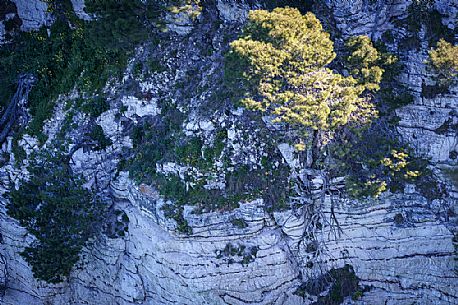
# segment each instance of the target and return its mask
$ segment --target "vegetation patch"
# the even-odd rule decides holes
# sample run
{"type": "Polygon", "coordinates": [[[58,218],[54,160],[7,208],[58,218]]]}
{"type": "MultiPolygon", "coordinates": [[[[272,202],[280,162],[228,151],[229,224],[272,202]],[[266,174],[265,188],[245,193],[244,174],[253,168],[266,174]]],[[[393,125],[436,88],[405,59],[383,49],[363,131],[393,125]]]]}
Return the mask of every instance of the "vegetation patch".
{"type": "Polygon", "coordinates": [[[76,104],[77,108],[78,108],[83,112],[94,118],[98,117],[99,116],[104,112],[108,110],[109,110],[110,106],[108,102],[105,97],[106,96],[100,95],[102,96],[94,96],[89,98],[83,99],[79,99],[79,103],[76,104]]]}
{"type": "MultiPolygon", "coordinates": [[[[296,9],[288,8],[276,8],[271,12],[260,10],[251,11],[245,28],[241,37],[230,44],[231,51],[227,54],[225,75],[227,83],[240,93],[236,96],[246,108],[274,116],[273,123],[284,122],[307,134],[314,134],[316,139],[326,134],[330,137],[338,129],[350,123],[359,123],[367,121],[375,115],[373,105],[362,98],[363,91],[374,87],[383,71],[373,65],[377,58],[377,52],[373,47],[374,58],[365,57],[362,62],[359,49],[363,46],[368,47],[366,38],[354,43],[353,56],[350,61],[355,63],[354,70],[356,75],[364,78],[346,77],[328,68],[336,56],[329,34],[324,31],[320,22],[311,12],[303,15],[296,9]]],[[[319,145],[321,141],[315,141],[315,145],[319,145]]]]}
{"type": "Polygon", "coordinates": [[[202,10],[201,1],[202,0],[172,0],[168,9],[171,13],[176,14],[184,14],[188,15],[191,19],[195,20],[196,19],[200,16],[202,10]]]}
{"type": "Polygon", "coordinates": [[[258,246],[247,247],[242,244],[236,244],[228,243],[223,250],[216,250],[216,259],[224,259],[228,264],[239,263],[243,265],[247,265],[255,260],[256,257],[259,250],[258,246]]]}
{"type": "Polygon", "coordinates": [[[3,84],[0,89],[0,98],[1,102],[8,101],[14,92],[17,79],[21,73],[31,73],[37,76],[38,80],[29,96],[29,106],[33,118],[28,128],[28,133],[35,135],[41,135],[43,122],[50,117],[54,107],[54,102],[59,94],[66,94],[75,87],[90,96],[98,92],[99,98],[89,99],[83,106],[83,110],[95,116],[107,109],[101,93],[104,86],[110,78],[121,76],[128,59],[132,54],[134,46],[148,39],[151,32],[151,24],[157,13],[156,4],[144,4],[140,0],[106,1],[91,0],[85,2],[88,12],[97,14],[97,20],[88,22],[80,20],[74,15],[69,1],[50,1],[50,6],[57,18],[56,22],[49,28],[50,36],[44,28],[36,32],[27,33],[23,32],[14,38],[13,42],[0,47],[0,79],[3,84]]]}
{"type": "Polygon", "coordinates": [[[248,227],[248,225],[246,221],[242,218],[235,218],[231,220],[231,224],[238,228],[242,229],[248,227]]]}
{"type": "Polygon", "coordinates": [[[405,222],[405,218],[404,217],[401,213],[397,213],[394,217],[394,219],[393,219],[396,225],[400,226],[401,225],[405,222]]]}
{"type": "Polygon", "coordinates": [[[412,157],[412,153],[404,148],[396,139],[396,138],[385,133],[376,127],[372,127],[376,129],[369,129],[363,132],[359,137],[352,139],[346,139],[341,142],[333,144],[331,148],[335,161],[335,166],[332,170],[336,176],[342,175],[346,177],[347,190],[351,196],[356,198],[367,197],[377,197],[384,191],[389,189],[391,192],[402,191],[405,184],[419,182],[419,177],[423,175],[427,176],[426,161],[412,157]]]}
{"type": "Polygon", "coordinates": [[[23,181],[21,187],[17,190],[13,190],[9,193],[10,201],[7,205],[8,215],[18,220],[36,239],[31,245],[26,247],[21,254],[31,266],[35,277],[51,283],[55,283],[63,281],[79,258],[79,252],[88,240],[95,235],[100,224],[102,208],[101,202],[92,192],[84,188],[82,179],[73,175],[69,166],[61,160],[66,160],[63,156],[50,156],[46,156],[42,161],[38,161],[29,167],[31,178],[27,181],[23,181]]]}
{"type": "Polygon", "coordinates": [[[106,223],[104,229],[104,233],[110,238],[115,238],[124,237],[129,230],[129,217],[124,211],[115,209],[112,214],[111,217],[105,217],[107,218],[106,223]],[[112,219],[107,219],[110,218],[112,219]]]}
{"type": "Polygon", "coordinates": [[[360,286],[359,279],[356,275],[351,265],[346,264],[343,268],[333,269],[316,279],[309,280],[296,290],[295,294],[305,298],[307,294],[318,296],[318,300],[312,304],[315,305],[338,305],[343,303],[345,297],[350,297],[355,301],[362,297],[363,293],[369,289],[360,286]],[[330,290],[328,294],[324,296],[319,295],[326,290],[330,290]]]}
{"type": "Polygon", "coordinates": [[[113,144],[111,140],[105,136],[104,132],[101,126],[96,124],[88,135],[91,140],[93,141],[94,149],[97,150],[102,150],[113,144]]]}
{"type": "Polygon", "coordinates": [[[429,59],[428,63],[435,73],[435,79],[439,88],[444,87],[446,88],[453,84],[457,82],[458,76],[458,46],[455,46],[443,39],[440,39],[437,44],[436,48],[431,50],[429,53],[429,59]]]}
{"type": "Polygon", "coordinates": [[[192,229],[188,224],[187,220],[183,217],[183,207],[175,204],[165,204],[162,208],[165,217],[168,218],[173,219],[176,221],[177,225],[177,230],[182,233],[187,234],[192,234],[192,229]]]}
{"type": "MultiPolygon", "coordinates": [[[[273,123],[283,123],[296,130],[300,138],[296,148],[299,154],[304,154],[307,148],[312,148],[313,167],[331,171],[331,175],[343,175],[347,177],[347,189],[353,197],[377,196],[387,189],[394,191],[402,189],[402,185],[419,177],[423,167],[396,139],[396,135],[384,132],[383,128],[371,127],[386,124],[386,120],[377,120],[377,112],[373,103],[374,93],[379,90],[381,83],[386,89],[393,83],[396,75],[402,67],[396,64],[398,60],[382,46],[375,46],[367,36],[352,37],[346,43],[346,57],[343,63],[352,75],[344,76],[329,68],[336,55],[330,38],[314,15],[310,13],[303,15],[294,8],[276,8],[271,12],[260,10],[250,12],[248,22],[240,38],[230,44],[230,50],[226,57],[225,83],[238,92],[237,99],[245,107],[274,117],[273,123]]],[[[395,91],[387,89],[383,93],[384,98],[390,100],[390,105],[380,105],[380,110],[388,113],[394,108],[413,100],[407,90],[395,91]]]]}

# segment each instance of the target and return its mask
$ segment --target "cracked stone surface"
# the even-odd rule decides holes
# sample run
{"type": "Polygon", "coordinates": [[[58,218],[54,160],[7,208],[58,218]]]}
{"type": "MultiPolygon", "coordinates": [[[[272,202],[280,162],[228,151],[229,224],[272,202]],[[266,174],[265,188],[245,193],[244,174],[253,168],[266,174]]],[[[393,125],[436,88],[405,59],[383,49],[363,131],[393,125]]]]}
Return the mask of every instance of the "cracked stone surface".
{"type": "MultiPolygon", "coordinates": [[[[114,205],[129,216],[129,230],[123,238],[96,237],[88,243],[67,282],[59,284],[48,284],[34,279],[30,267],[19,254],[34,238],[6,214],[6,191],[27,175],[24,164],[20,170],[9,164],[0,168],[0,303],[5,305],[92,304],[96,305],[172,304],[312,304],[317,298],[304,299],[293,293],[303,284],[303,275],[312,278],[322,269],[339,268],[351,263],[362,284],[370,288],[358,301],[347,299],[344,304],[375,305],[458,304],[458,278],[454,270],[456,253],[452,240],[458,218],[449,211],[458,211],[458,190],[448,182],[448,196],[431,201],[422,196],[416,186],[408,185],[403,193],[394,194],[387,192],[377,199],[358,202],[326,195],[320,203],[324,219],[338,222],[341,230],[337,231],[325,225],[317,240],[326,245],[326,251],[314,254],[305,235],[307,225],[304,208],[269,214],[265,212],[262,199],[254,199],[231,211],[195,214],[190,207],[185,207],[184,216],[193,230],[191,236],[180,234],[175,221],[166,218],[161,208],[166,203],[152,187],[133,184],[127,172],[115,173],[119,161],[116,157],[123,149],[132,147],[132,141],[124,132],[125,125],[116,117],[120,110],[114,105],[95,120],[114,144],[102,151],[76,150],[72,156],[72,168],[85,176],[89,184],[100,182],[108,188],[113,197],[114,205]],[[259,248],[253,261],[243,263],[243,256],[219,257],[228,243],[259,248]],[[242,219],[248,226],[241,228],[231,224],[233,219],[242,219]]],[[[457,167],[452,152],[457,151],[458,131],[446,127],[458,123],[458,89],[452,87],[449,94],[435,98],[422,98],[422,84],[431,80],[424,63],[428,46],[422,46],[421,51],[402,54],[401,59],[406,65],[406,72],[400,77],[415,97],[414,102],[396,111],[400,119],[398,130],[419,154],[431,158],[432,170],[440,176],[442,167],[457,167]]],[[[394,29],[393,18],[404,18],[409,0],[369,1],[326,0],[325,4],[332,14],[338,29],[346,36],[365,33],[376,39],[387,29],[394,29]]],[[[155,97],[145,100],[130,95],[120,96],[119,101],[124,107],[123,119],[130,122],[162,115],[155,96],[172,89],[175,81],[186,69],[181,65],[174,76],[165,71],[139,83],[143,92],[150,92],[155,97]]],[[[224,124],[228,131],[227,146],[239,153],[239,160],[256,163],[252,159],[263,148],[255,143],[243,144],[236,124],[244,112],[240,108],[219,118],[190,117],[182,127],[187,135],[211,135],[218,124],[224,124]]],[[[215,58],[201,58],[192,39],[193,23],[186,18],[167,25],[179,35],[191,35],[188,46],[182,36],[184,48],[180,60],[205,67],[209,75],[221,67],[215,58]]],[[[260,1],[217,0],[214,7],[217,18],[229,30],[243,22],[249,9],[263,6],[260,1]]],[[[25,30],[34,29],[48,22],[44,1],[15,1],[25,30]]],[[[454,0],[436,1],[436,8],[445,14],[443,24],[454,27],[458,5],[454,0]]],[[[51,141],[62,126],[65,116],[62,105],[56,108],[52,119],[47,122],[45,130],[51,141]]],[[[300,174],[311,177],[309,181],[315,200],[323,194],[325,178],[314,172],[305,171],[300,174]]],[[[278,148],[290,168],[301,167],[288,143],[278,143],[278,148]]],[[[28,154],[37,148],[37,140],[26,135],[20,142],[28,154]]],[[[188,170],[174,163],[163,164],[162,171],[180,173],[188,170]]],[[[342,177],[330,181],[332,190],[343,189],[342,177]]],[[[75,11],[83,12],[83,1],[72,0],[75,11]]],[[[87,117],[81,116],[75,118],[82,128],[87,122],[87,117]]],[[[4,144],[1,151],[12,156],[11,145],[4,144]]],[[[213,46],[220,46],[222,37],[211,37],[213,46]]],[[[190,106],[197,106],[203,101],[197,97],[191,100],[190,106]]],[[[175,64],[171,58],[166,64],[175,64]]]]}

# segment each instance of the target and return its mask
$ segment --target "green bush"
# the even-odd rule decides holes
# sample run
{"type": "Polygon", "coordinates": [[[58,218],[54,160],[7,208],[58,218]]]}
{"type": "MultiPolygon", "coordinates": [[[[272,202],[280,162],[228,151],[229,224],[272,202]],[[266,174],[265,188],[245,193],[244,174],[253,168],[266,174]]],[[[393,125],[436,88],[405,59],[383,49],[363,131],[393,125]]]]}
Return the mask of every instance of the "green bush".
{"type": "Polygon", "coordinates": [[[27,247],[21,254],[30,265],[36,278],[52,283],[62,282],[79,258],[79,252],[90,237],[94,236],[98,229],[102,210],[101,204],[93,193],[82,187],[83,181],[78,177],[73,176],[70,167],[62,161],[64,156],[55,156],[43,161],[38,161],[29,168],[31,177],[29,181],[23,181],[20,188],[9,193],[10,201],[7,206],[8,214],[18,220],[37,240],[27,247]]]}
{"type": "Polygon", "coordinates": [[[177,230],[182,233],[188,234],[192,234],[192,229],[188,224],[187,220],[183,218],[183,207],[178,205],[172,204],[165,204],[162,208],[165,217],[170,218],[175,220],[177,224],[177,230]]]}
{"type": "Polygon", "coordinates": [[[356,78],[360,84],[364,86],[366,90],[379,90],[384,70],[379,66],[381,61],[381,56],[378,51],[374,46],[370,38],[362,35],[363,36],[356,36],[352,37],[345,43],[350,53],[347,59],[349,69],[354,78],[356,78]]]}
{"type": "Polygon", "coordinates": [[[95,118],[99,116],[104,112],[108,110],[109,110],[110,106],[108,102],[105,98],[104,96],[97,96],[92,98],[91,98],[84,100],[84,101],[80,107],[81,111],[95,118]]]}
{"type": "MultiPolygon", "coordinates": [[[[87,10],[98,15],[97,20],[88,22],[77,19],[69,8],[68,2],[50,2],[51,7],[56,8],[57,21],[50,27],[50,37],[44,28],[37,32],[23,33],[14,38],[13,43],[0,46],[0,98],[1,102],[8,101],[14,92],[17,79],[19,74],[29,72],[37,75],[38,81],[31,92],[29,98],[29,105],[33,119],[29,126],[29,133],[38,136],[41,132],[43,122],[51,116],[56,98],[60,94],[68,93],[74,87],[89,94],[101,91],[110,78],[121,76],[128,59],[132,54],[134,46],[148,39],[152,31],[148,28],[152,22],[151,18],[156,17],[156,4],[152,3],[144,4],[139,0],[105,1],[86,1],[87,10]]],[[[95,108],[90,113],[95,115],[106,109],[102,104],[93,104],[87,107],[95,108]]]]}
{"type": "Polygon", "coordinates": [[[112,145],[112,140],[106,137],[102,128],[100,125],[95,125],[89,134],[90,139],[97,143],[95,145],[95,150],[102,150],[106,148],[111,145],[112,145]]]}
{"type": "Polygon", "coordinates": [[[458,46],[455,46],[443,39],[440,39],[437,44],[436,48],[431,50],[429,53],[429,58],[428,65],[433,69],[436,74],[436,80],[439,86],[448,86],[454,83],[458,80],[458,46]]]}
{"type": "Polygon", "coordinates": [[[203,140],[198,137],[193,137],[182,145],[178,145],[175,150],[176,156],[181,163],[187,164],[193,166],[197,166],[199,162],[202,158],[202,154],[203,140]]]}
{"type": "Polygon", "coordinates": [[[247,227],[248,225],[246,221],[242,218],[236,218],[231,220],[232,225],[233,225],[238,228],[242,229],[247,227]]]}
{"type": "Polygon", "coordinates": [[[347,264],[341,268],[332,269],[329,271],[316,278],[309,279],[296,290],[295,294],[299,296],[304,297],[308,294],[318,297],[316,302],[312,305],[341,305],[345,298],[351,296],[353,300],[360,298],[364,292],[368,291],[368,287],[362,287],[360,284],[360,279],[356,276],[352,266],[347,264]]]}
{"type": "Polygon", "coordinates": [[[401,191],[406,183],[417,183],[425,179],[421,176],[428,176],[429,173],[426,168],[426,161],[419,158],[414,157],[412,152],[399,142],[392,134],[386,133],[377,126],[373,127],[363,132],[357,137],[349,139],[344,139],[331,145],[331,153],[334,159],[331,171],[332,175],[342,176],[346,176],[346,188],[350,195],[355,198],[368,197],[377,197],[384,191],[390,189],[392,192],[401,191]]]}
{"type": "MultiPolygon", "coordinates": [[[[310,11],[303,16],[296,8],[276,8],[271,12],[264,10],[254,10],[249,13],[248,22],[240,38],[230,43],[230,50],[226,56],[225,69],[226,83],[240,93],[237,96],[245,107],[251,110],[264,112],[275,117],[274,122],[286,123],[304,132],[323,131],[330,133],[351,122],[360,123],[368,120],[375,115],[372,104],[360,97],[364,89],[353,77],[346,77],[333,71],[329,67],[336,55],[329,34],[324,31],[320,21],[310,11]]],[[[375,58],[364,62],[359,74],[365,74],[378,57],[376,49],[372,48],[375,52],[375,58]]],[[[358,62],[369,57],[366,51],[360,56],[355,53],[354,58],[358,57],[358,62]]],[[[376,82],[383,71],[379,70],[375,73],[378,77],[370,82],[376,82]]]]}

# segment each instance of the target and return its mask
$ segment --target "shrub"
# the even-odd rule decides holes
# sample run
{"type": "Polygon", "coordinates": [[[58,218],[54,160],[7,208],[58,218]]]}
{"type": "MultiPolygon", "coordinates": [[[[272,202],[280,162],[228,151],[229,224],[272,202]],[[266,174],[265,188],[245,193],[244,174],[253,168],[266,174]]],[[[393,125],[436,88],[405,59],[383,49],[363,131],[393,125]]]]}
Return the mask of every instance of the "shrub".
{"type": "Polygon", "coordinates": [[[346,297],[350,296],[355,300],[362,296],[363,292],[367,291],[367,288],[360,285],[360,280],[356,275],[351,265],[346,264],[344,267],[331,270],[314,279],[310,279],[299,287],[296,291],[295,294],[302,297],[305,297],[307,293],[318,297],[317,301],[311,304],[316,305],[337,305],[342,303],[346,297]],[[323,293],[327,290],[329,291],[327,294],[323,293]]]}
{"type": "Polygon", "coordinates": [[[192,19],[196,19],[201,14],[202,8],[201,4],[201,0],[174,0],[172,1],[171,2],[171,6],[168,7],[168,10],[174,14],[177,14],[184,13],[191,17],[192,19]]]}
{"type": "Polygon", "coordinates": [[[104,96],[95,96],[97,97],[90,98],[84,101],[80,107],[81,111],[82,111],[87,114],[94,118],[99,116],[104,112],[108,110],[109,110],[110,106],[108,102],[104,96]]]}
{"type": "Polygon", "coordinates": [[[356,198],[367,197],[377,197],[386,190],[397,191],[402,191],[405,183],[422,182],[423,176],[427,176],[426,161],[413,157],[411,152],[407,149],[391,135],[385,133],[375,125],[372,128],[365,131],[357,137],[340,141],[333,144],[330,148],[335,163],[331,173],[334,175],[345,175],[347,190],[351,196],[356,198]]]}
{"type": "MultiPolygon", "coordinates": [[[[12,95],[15,89],[15,84],[19,74],[29,72],[37,75],[38,81],[29,95],[29,105],[33,119],[29,126],[29,133],[38,136],[41,132],[43,122],[51,116],[57,96],[68,92],[76,86],[80,90],[89,94],[101,91],[108,79],[120,76],[129,58],[132,54],[134,46],[148,38],[150,31],[148,27],[150,19],[154,17],[152,12],[158,12],[153,8],[158,5],[153,3],[144,4],[139,0],[105,1],[93,0],[86,1],[87,11],[97,14],[98,20],[87,22],[75,17],[68,2],[50,2],[51,7],[55,8],[55,14],[59,17],[50,28],[50,36],[44,28],[36,32],[19,34],[12,43],[0,47],[0,79],[3,84],[0,88],[0,100],[7,101],[12,95]]],[[[101,104],[92,104],[89,112],[95,115],[106,109],[101,104]]]]}
{"type": "Polygon", "coordinates": [[[10,201],[7,206],[8,214],[18,220],[22,226],[26,227],[29,232],[36,237],[36,241],[26,248],[21,254],[31,266],[35,277],[42,280],[53,283],[61,282],[70,272],[73,266],[78,260],[80,251],[90,237],[94,236],[97,231],[101,215],[101,204],[93,193],[82,187],[83,182],[81,178],[73,176],[70,167],[62,162],[63,156],[56,156],[43,161],[38,161],[29,168],[31,178],[27,181],[23,181],[20,188],[9,193],[10,201]]]}
{"type": "Polygon", "coordinates": [[[106,148],[111,145],[112,145],[112,140],[106,137],[102,128],[100,125],[95,125],[89,134],[90,139],[92,139],[95,143],[95,150],[102,150],[106,148]]]}
{"type": "Polygon", "coordinates": [[[380,88],[379,84],[382,80],[382,76],[385,71],[379,65],[381,57],[377,49],[373,46],[372,42],[368,36],[356,36],[351,38],[346,42],[346,46],[349,50],[350,54],[347,59],[351,74],[363,85],[366,90],[379,90],[380,88]]]}
{"type": "Polygon", "coordinates": [[[187,220],[184,218],[183,213],[183,207],[178,205],[170,204],[165,204],[162,208],[165,217],[170,218],[175,220],[177,224],[177,230],[182,233],[188,234],[192,234],[192,229],[188,224],[187,220]]]}
{"type": "Polygon", "coordinates": [[[233,225],[238,228],[242,229],[247,227],[248,225],[246,221],[242,218],[236,218],[231,220],[232,225],[233,225]]]}
{"type": "Polygon", "coordinates": [[[457,81],[458,73],[458,46],[454,46],[450,43],[444,40],[445,39],[440,39],[437,44],[436,48],[431,50],[429,53],[429,59],[428,64],[433,70],[436,74],[436,78],[438,85],[443,86],[448,86],[457,81]]]}

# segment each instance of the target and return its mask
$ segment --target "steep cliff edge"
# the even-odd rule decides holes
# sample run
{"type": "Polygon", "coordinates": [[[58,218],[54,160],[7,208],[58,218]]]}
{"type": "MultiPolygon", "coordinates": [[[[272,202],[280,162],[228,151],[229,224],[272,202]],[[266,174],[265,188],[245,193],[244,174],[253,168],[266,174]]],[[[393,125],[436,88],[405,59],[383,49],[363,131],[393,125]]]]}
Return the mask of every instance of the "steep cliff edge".
{"type": "MultiPolygon", "coordinates": [[[[456,170],[458,146],[458,88],[451,88],[448,93],[433,97],[426,92],[432,79],[424,64],[429,46],[425,37],[420,37],[419,49],[405,50],[398,46],[405,34],[395,21],[407,19],[410,1],[330,1],[314,6],[317,16],[331,24],[338,43],[348,36],[364,33],[378,40],[389,30],[395,37],[386,44],[388,48],[396,51],[405,67],[400,78],[414,97],[413,102],[396,110],[399,134],[421,155],[431,158],[430,168],[441,180],[446,191],[440,197],[428,198],[414,185],[407,185],[402,193],[385,192],[380,198],[359,201],[342,198],[338,192],[344,187],[342,179],[327,181],[325,173],[307,168],[298,169],[301,180],[309,192],[303,203],[290,210],[266,211],[263,198],[250,198],[233,210],[197,211],[191,206],[184,206],[183,216],[193,233],[183,235],[176,220],[166,217],[164,208],[168,203],[153,187],[135,184],[126,169],[118,170],[121,156],[135,145],[130,132],[133,125],[149,125],[159,128],[155,120],[168,115],[169,107],[163,100],[170,101],[185,116],[180,128],[187,137],[199,136],[215,143],[217,131],[223,129],[227,132],[222,150],[231,152],[231,161],[258,166],[267,150],[277,150],[288,167],[297,168],[300,163],[290,145],[279,140],[271,147],[265,144],[266,133],[275,128],[249,115],[242,108],[226,107],[217,89],[222,71],[222,58],[228,43],[240,30],[249,9],[264,7],[262,2],[219,0],[214,3],[204,1],[204,9],[199,19],[171,17],[165,20],[170,35],[156,47],[146,45],[138,48],[121,81],[113,83],[107,88],[110,108],[95,119],[112,143],[106,149],[95,151],[81,147],[73,152],[71,165],[74,171],[82,174],[90,184],[97,184],[110,191],[113,210],[125,212],[128,231],[114,236],[106,232],[89,242],[67,281],[60,284],[49,284],[34,279],[31,268],[19,254],[34,238],[6,213],[6,197],[0,197],[0,300],[2,304],[292,304],[321,304],[318,297],[331,294],[334,288],[325,276],[335,269],[345,281],[351,282],[353,277],[343,271],[349,264],[359,282],[340,302],[346,304],[457,304],[458,298],[454,238],[457,228],[458,190],[449,175],[451,168],[456,170]],[[310,236],[309,203],[318,204],[322,224],[315,237],[310,236]],[[163,65],[149,75],[135,72],[136,62],[153,57],[163,65]]],[[[14,1],[24,30],[39,27],[48,20],[44,13],[28,14],[45,5],[39,1],[14,1]]],[[[14,186],[25,173],[25,165],[18,169],[9,143],[4,143],[3,151],[11,155],[10,162],[0,167],[1,193],[14,186]]],[[[56,106],[53,116],[45,125],[48,146],[65,124],[66,112],[63,103],[56,106]]],[[[442,23],[450,28],[455,27],[458,2],[450,0],[436,2],[437,10],[443,14],[442,23]]],[[[161,171],[183,174],[187,169],[173,161],[161,165],[161,171]]],[[[75,138],[89,119],[82,114],[72,120],[79,126],[67,134],[75,138]]],[[[36,138],[24,136],[21,143],[27,154],[38,147],[36,138]]],[[[84,12],[80,1],[72,1],[76,11],[84,12]]],[[[123,213],[113,214],[114,222],[121,222],[123,213]]],[[[223,166],[224,160],[217,160],[216,167],[223,166]]],[[[214,177],[214,185],[220,184],[220,177],[214,177]]]]}

